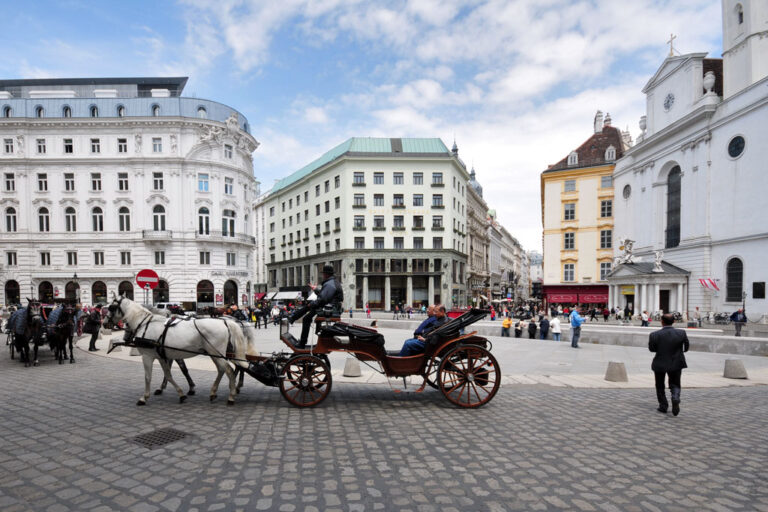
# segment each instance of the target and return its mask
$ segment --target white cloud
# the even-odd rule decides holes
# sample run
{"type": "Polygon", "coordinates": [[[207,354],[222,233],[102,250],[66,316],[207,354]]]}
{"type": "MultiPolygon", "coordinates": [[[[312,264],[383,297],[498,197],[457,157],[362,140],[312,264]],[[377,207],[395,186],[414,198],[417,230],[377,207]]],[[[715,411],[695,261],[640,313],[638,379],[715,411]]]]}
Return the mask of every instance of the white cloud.
{"type": "Polygon", "coordinates": [[[309,107],[305,109],[304,118],[307,122],[314,123],[327,123],[329,119],[325,109],[318,107],[309,107]]]}

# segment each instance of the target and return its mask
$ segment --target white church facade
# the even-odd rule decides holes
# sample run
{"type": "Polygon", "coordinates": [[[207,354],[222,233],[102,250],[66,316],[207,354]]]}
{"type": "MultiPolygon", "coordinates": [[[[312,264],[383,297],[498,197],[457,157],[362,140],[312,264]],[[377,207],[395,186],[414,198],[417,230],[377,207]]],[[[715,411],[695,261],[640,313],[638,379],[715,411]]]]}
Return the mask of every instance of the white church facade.
{"type": "Polygon", "coordinates": [[[760,209],[768,200],[768,12],[768,2],[757,0],[723,0],[723,58],[713,59],[699,53],[668,57],[643,89],[647,99],[647,110],[640,122],[642,132],[636,144],[617,162],[614,172],[615,202],[615,233],[631,245],[631,263],[619,264],[609,276],[610,305],[623,308],[629,305],[635,312],[665,310],[691,314],[697,306],[701,312],[731,312],[745,304],[748,317],[753,321],[768,313],[765,289],[768,273],[763,259],[768,249],[768,226],[760,209]]]}

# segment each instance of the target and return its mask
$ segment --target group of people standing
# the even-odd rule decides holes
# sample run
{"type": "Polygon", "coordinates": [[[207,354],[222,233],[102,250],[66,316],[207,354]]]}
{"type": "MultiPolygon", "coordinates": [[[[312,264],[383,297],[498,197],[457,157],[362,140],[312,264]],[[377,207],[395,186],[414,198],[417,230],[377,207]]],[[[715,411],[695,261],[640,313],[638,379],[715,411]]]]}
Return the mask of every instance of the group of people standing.
{"type": "MultiPolygon", "coordinates": [[[[514,338],[521,338],[523,333],[527,331],[529,339],[534,339],[547,340],[551,331],[553,341],[561,341],[561,334],[562,332],[561,321],[558,315],[553,315],[551,320],[545,313],[538,316],[538,321],[534,318],[527,320],[523,319],[515,320],[508,316],[503,318],[502,322],[501,337],[510,337],[510,330],[514,325],[514,338]]],[[[577,308],[573,308],[569,313],[567,320],[571,326],[571,347],[578,348],[578,343],[581,333],[581,326],[586,319],[580,314],[577,308]]]]}

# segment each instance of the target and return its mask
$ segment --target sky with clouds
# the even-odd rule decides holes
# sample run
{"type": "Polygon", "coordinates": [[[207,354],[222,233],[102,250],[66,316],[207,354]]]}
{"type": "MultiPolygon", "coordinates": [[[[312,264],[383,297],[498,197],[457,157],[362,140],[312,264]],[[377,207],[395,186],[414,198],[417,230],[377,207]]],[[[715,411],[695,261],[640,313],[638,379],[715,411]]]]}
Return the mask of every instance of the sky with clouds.
{"type": "Polygon", "coordinates": [[[180,75],[191,77],[184,94],[222,101],[245,114],[260,145],[254,156],[254,172],[266,192],[275,180],[292,172],[351,136],[441,137],[449,148],[455,137],[462,160],[475,168],[489,206],[497,211],[500,222],[529,249],[541,249],[540,173],[590,137],[595,110],[611,113],[614,126],[629,130],[635,138],[645,102],[641,89],[667,56],[670,32],[677,35],[675,47],[681,53],[705,51],[713,57],[721,57],[721,4],[719,0],[454,0],[392,0],[387,2],[360,0],[205,0],[105,2],[62,0],[21,3],[0,0],[4,21],[0,76],[7,78],[180,75]]]}

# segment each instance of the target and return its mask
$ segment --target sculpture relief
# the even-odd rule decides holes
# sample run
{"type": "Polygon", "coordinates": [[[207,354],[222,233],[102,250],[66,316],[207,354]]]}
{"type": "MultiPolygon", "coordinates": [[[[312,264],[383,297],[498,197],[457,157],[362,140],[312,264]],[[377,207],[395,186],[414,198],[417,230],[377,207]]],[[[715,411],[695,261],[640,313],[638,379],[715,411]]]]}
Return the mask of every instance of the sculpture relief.
{"type": "Polygon", "coordinates": [[[663,269],[661,265],[663,256],[663,251],[659,250],[654,252],[655,257],[653,272],[659,273],[663,272],[663,269]]]}
{"type": "Polygon", "coordinates": [[[19,135],[16,137],[17,141],[18,150],[17,152],[18,156],[24,156],[24,135],[19,135]]]}
{"type": "Polygon", "coordinates": [[[178,148],[177,143],[177,137],[175,134],[171,134],[170,137],[170,142],[171,154],[176,154],[178,148]]]}
{"type": "Polygon", "coordinates": [[[136,154],[140,154],[142,150],[142,135],[140,134],[136,134],[135,137],[135,152],[136,154]]]}
{"type": "Polygon", "coordinates": [[[635,242],[627,237],[623,237],[625,238],[619,239],[619,246],[623,253],[616,258],[616,264],[632,264],[633,262],[632,248],[634,243],[635,242]]]}

